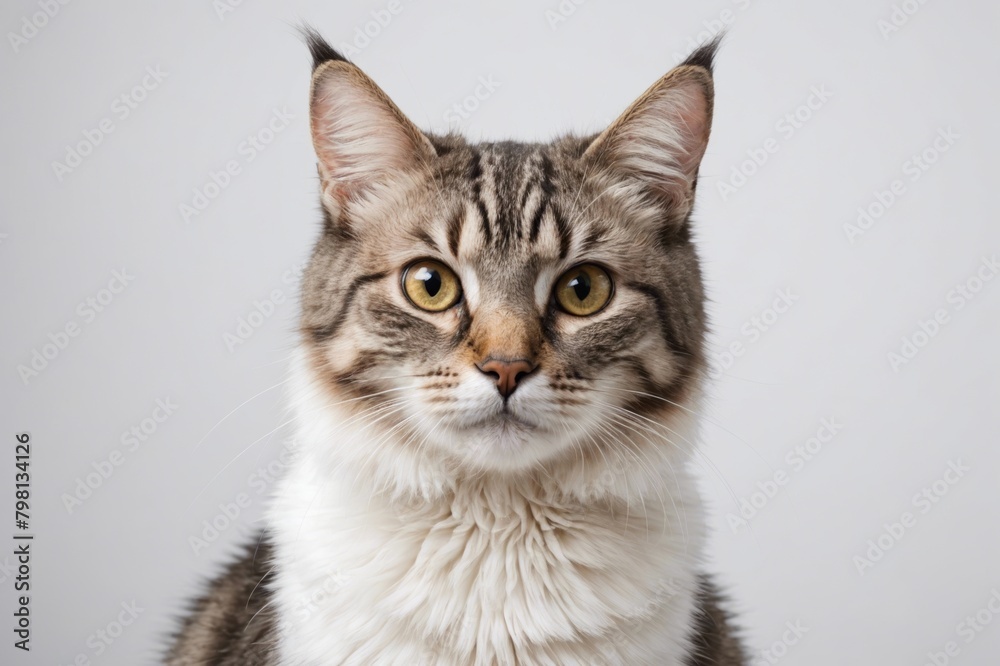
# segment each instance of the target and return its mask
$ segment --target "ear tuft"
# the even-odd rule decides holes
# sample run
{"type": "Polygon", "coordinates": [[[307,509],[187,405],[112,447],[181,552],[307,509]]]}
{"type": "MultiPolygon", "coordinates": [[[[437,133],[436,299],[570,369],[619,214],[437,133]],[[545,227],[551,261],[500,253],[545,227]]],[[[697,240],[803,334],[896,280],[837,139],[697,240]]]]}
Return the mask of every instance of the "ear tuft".
{"type": "Polygon", "coordinates": [[[699,47],[686,58],[679,66],[687,65],[700,67],[706,70],[711,74],[713,71],[715,57],[726,33],[721,33],[699,47]]]}
{"type": "Polygon", "coordinates": [[[330,61],[338,61],[347,62],[347,59],[328,43],[320,34],[317,30],[306,24],[299,26],[299,33],[305,41],[309,49],[313,59],[313,69],[314,71],[324,63],[330,61]]]}

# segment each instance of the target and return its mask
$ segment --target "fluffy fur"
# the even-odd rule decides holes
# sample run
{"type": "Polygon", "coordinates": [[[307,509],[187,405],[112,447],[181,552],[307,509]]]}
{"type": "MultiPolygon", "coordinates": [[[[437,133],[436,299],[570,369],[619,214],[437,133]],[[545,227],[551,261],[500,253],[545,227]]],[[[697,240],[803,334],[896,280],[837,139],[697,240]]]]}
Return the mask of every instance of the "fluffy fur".
{"type": "Polygon", "coordinates": [[[292,402],[297,415],[297,458],[268,512],[265,577],[255,559],[237,564],[195,609],[172,652],[170,663],[381,664],[460,666],[589,664],[678,666],[743,664],[741,651],[698,564],[704,538],[701,505],[688,465],[695,448],[700,385],[705,371],[703,291],[689,222],[697,175],[712,120],[711,44],[657,82],[602,134],[538,144],[502,143],[470,144],[459,136],[433,137],[418,130],[371,80],[313,34],[312,133],[317,152],[325,223],[303,283],[302,344],[292,369],[292,402]],[[426,257],[448,265],[462,282],[463,299],[445,312],[423,312],[408,301],[399,285],[406,266],[426,257]],[[552,291],[561,274],[581,263],[598,264],[613,277],[615,292],[605,309],[584,318],[559,310],[552,291]],[[531,361],[508,399],[480,367],[495,359],[531,361]],[[233,619],[246,621],[251,640],[232,633],[233,619]],[[248,589],[258,590],[255,603],[238,603],[248,589]]]}

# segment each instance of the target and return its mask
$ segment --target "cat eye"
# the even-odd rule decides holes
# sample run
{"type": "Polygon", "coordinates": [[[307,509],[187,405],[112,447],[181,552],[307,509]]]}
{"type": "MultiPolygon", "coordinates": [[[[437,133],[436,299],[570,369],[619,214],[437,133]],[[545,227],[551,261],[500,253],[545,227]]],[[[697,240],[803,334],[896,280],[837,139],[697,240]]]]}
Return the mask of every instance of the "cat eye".
{"type": "Polygon", "coordinates": [[[436,312],[444,311],[457,303],[461,296],[461,289],[459,281],[454,272],[442,263],[431,260],[420,260],[409,265],[403,272],[402,282],[403,290],[409,301],[415,306],[425,311],[436,312]]]}
{"type": "Polygon", "coordinates": [[[613,292],[613,282],[608,273],[602,268],[593,264],[582,264],[567,271],[557,282],[554,294],[557,302],[564,311],[577,316],[585,316],[592,315],[603,309],[610,300],[613,292]]]}

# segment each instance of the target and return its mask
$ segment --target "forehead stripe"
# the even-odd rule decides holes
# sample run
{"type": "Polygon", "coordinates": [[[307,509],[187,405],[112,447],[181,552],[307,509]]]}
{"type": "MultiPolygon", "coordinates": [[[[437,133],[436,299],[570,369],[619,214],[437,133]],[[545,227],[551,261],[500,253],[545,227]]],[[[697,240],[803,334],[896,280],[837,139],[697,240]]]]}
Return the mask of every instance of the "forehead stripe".
{"type": "Polygon", "coordinates": [[[548,207],[550,198],[554,191],[554,187],[552,181],[552,165],[548,156],[543,153],[540,157],[541,163],[540,185],[542,193],[539,199],[539,203],[531,222],[529,237],[529,241],[533,243],[537,240],[540,230],[542,219],[545,211],[548,207]]]}
{"type": "Polygon", "coordinates": [[[493,234],[490,225],[490,221],[487,209],[481,193],[483,172],[481,163],[482,159],[479,151],[474,151],[469,165],[468,178],[473,181],[472,187],[474,192],[472,192],[480,217],[480,224],[487,243],[492,243],[493,234]]]}

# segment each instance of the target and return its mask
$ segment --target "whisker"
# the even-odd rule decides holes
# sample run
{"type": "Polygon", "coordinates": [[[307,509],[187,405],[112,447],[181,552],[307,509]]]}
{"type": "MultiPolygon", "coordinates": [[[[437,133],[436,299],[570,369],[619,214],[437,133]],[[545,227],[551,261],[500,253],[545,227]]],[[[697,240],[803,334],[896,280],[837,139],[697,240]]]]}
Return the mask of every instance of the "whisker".
{"type": "Polygon", "coordinates": [[[237,411],[250,402],[262,395],[288,382],[291,378],[290,377],[265,389],[245,400],[219,420],[197,443],[193,450],[197,451],[208,436],[212,434],[218,427],[237,411]]]}

